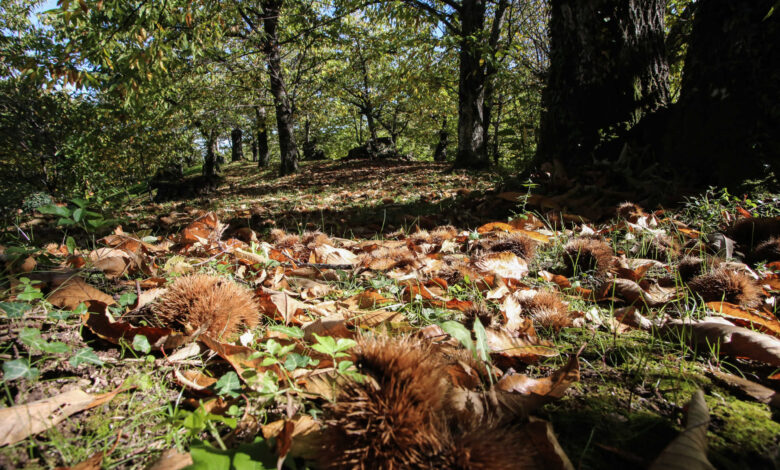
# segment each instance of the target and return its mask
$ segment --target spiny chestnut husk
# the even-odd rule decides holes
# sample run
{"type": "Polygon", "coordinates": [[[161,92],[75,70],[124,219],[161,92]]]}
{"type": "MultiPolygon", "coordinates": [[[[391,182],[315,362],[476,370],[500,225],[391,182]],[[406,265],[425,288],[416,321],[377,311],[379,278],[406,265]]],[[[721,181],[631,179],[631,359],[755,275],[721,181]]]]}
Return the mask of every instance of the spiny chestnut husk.
{"type": "Polygon", "coordinates": [[[524,313],[529,315],[535,323],[544,328],[551,329],[557,331],[572,324],[572,320],[567,307],[560,298],[557,293],[549,291],[541,291],[532,296],[519,296],[518,301],[524,313]]]}
{"type": "Polygon", "coordinates": [[[750,277],[746,274],[725,269],[719,269],[710,273],[698,276],[688,284],[689,289],[699,295],[705,302],[716,301],[723,301],[751,308],[756,308],[762,304],[762,291],[759,285],[750,277]]]}
{"type": "Polygon", "coordinates": [[[319,466],[323,468],[382,469],[526,469],[535,468],[533,444],[512,428],[499,426],[481,418],[458,420],[449,412],[446,400],[452,387],[447,370],[453,363],[427,344],[417,339],[380,337],[360,340],[353,352],[353,359],[359,371],[367,377],[363,382],[346,382],[334,403],[325,406],[326,425],[319,455],[319,466]]]}
{"type": "Polygon", "coordinates": [[[536,242],[528,237],[518,233],[502,235],[487,244],[487,251],[494,253],[508,251],[527,261],[533,258],[536,248],[536,242]]]}
{"type": "Polygon", "coordinates": [[[567,274],[572,275],[575,271],[575,266],[577,271],[590,271],[595,270],[601,273],[606,272],[613,264],[614,253],[610,245],[601,240],[592,238],[578,238],[567,243],[564,248],[564,255],[563,260],[566,267],[567,274]]]}
{"type": "Polygon", "coordinates": [[[749,258],[751,262],[756,262],[765,261],[767,262],[780,261],[780,236],[773,237],[768,240],[763,242],[757,246],[755,250],[750,254],[749,258]]]}
{"type": "Polygon", "coordinates": [[[616,215],[622,219],[627,220],[632,223],[636,223],[640,217],[647,216],[644,210],[638,205],[634,203],[626,201],[618,205],[616,209],[616,215]]]}
{"type": "Polygon", "coordinates": [[[222,277],[206,275],[192,275],[177,279],[160,298],[154,308],[154,312],[167,325],[178,324],[189,334],[200,329],[205,329],[204,333],[215,339],[233,336],[242,324],[251,328],[257,325],[259,320],[258,307],[250,291],[240,286],[231,280],[222,277]]]}
{"type": "Polygon", "coordinates": [[[353,359],[360,373],[367,377],[362,383],[348,382],[342,388],[335,402],[325,406],[327,429],[324,436],[320,462],[324,468],[375,468],[379,469],[431,467],[432,460],[443,453],[448,443],[444,411],[444,401],[447,380],[444,362],[425,344],[412,338],[394,339],[386,337],[362,339],[353,351],[353,359]]]}
{"type": "Polygon", "coordinates": [[[727,230],[727,234],[739,244],[746,252],[755,247],[763,242],[773,237],[780,236],[780,217],[749,217],[737,220],[732,227],[727,230]]]}

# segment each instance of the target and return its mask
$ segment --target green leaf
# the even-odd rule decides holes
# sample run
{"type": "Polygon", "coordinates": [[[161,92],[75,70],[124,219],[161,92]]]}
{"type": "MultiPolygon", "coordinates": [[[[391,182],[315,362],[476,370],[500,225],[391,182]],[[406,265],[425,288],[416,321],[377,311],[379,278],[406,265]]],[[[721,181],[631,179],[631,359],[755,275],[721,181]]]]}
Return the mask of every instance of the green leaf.
{"type": "Polygon", "coordinates": [[[91,347],[85,347],[75,353],[69,360],[69,362],[72,366],[77,367],[82,364],[86,364],[103,365],[103,361],[98,358],[91,347]]]}
{"type": "Polygon", "coordinates": [[[79,198],[75,198],[70,201],[81,209],[83,209],[87,207],[88,203],[88,201],[79,198]]]}
{"type": "Polygon", "coordinates": [[[84,208],[78,208],[73,212],[72,217],[75,222],[80,222],[82,218],[84,212],[84,208]]]}
{"type": "Polygon", "coordinates": [[[31,306],[25,303],[5,302],[0,302],[0,307],[5,313],[8,318],[22,318],[26,312],[30,310],[31,306]]]}
{"type": "Polygon", "coordinates": [[[52,204],[41,206],[36,210],[43,214],[48,214],[60,216],[65,218],[70,217],[71,211],[66,207],[59,206],[52,204]]]}
{"type": "Polygon", "coordinates": [[[139,351],[148,354],[151,350],[151,346],[146,336],[141,334],[136,334],[133,339],[132,347],[135,351],[139,351]]]}
{"type": "Polygon", "coordinates": [[[473,353],[476,352],[474,344],[471,337],[471,332],[464,326],[462,324],[455,321],[446,321],[440,325],[443,331],[459,341],[464,346],[473,353]]]}
{"type": "Polygon", "coordinates": [[[133,305],[134,305],[137,299],[137,293],[128,292],[123,294],[122,294],[119,299],[119,304],[126,307],[133,305]]]}
{"type": "Polygon", "coordinates": [[[285,369],[289,371],[293,371],[293,370],[306,367],[311,361],[310,357],[296,353],[292,353],[287,355],[284,364],[285,369]]]}
{"type": "Polygon", "coordinates": [[[219,395],[228,395],[235,398],[239,395],[238,391],[240,391],[241,387],[240,379],[236,372],[230,371],[224,375],[216,382],[215,387],[216,390],[219,395]]]}
{"type": "Polygon", "coordinates": [[[335,339],[329,336],[322,337],[314,333],[313,335],[317,341],[317,344],[312,345],[311,348],[323,354],[331,356],[335,355],[336,351],[336,343],[335,339]]]}
{"type": "Polygon", "coordinates": [[[279,325],[275,325],[268,328],[273,331],[285,334],[292,338],[304,338],[304,331],[297,327],[291,327],[279,325]]]}
{"type": "Polygon", "coordinates": [[[3,362],[4,381],[9,381],[21,378],[32,380],[36,378],[40,373],[39,368],[31,367],[28,359],[17,359],[15,360],[3,362]]]}
{"type": "Polygon", "coordinates": [[[60,218],[57,223],[58,226],[72,226],[76,224],[76,223],[77,222],[72,219],[68,218],[60,218]]]}
{"type": "Polygon", "coordinates": [[[476,340],[476,350],[479,356],[482,361],[488,361],[490,357],[490,349],[488,345],[487,337],[486,332],[484,327],[480,322],[479,318],[475,317],[475,322],[473,327],[476,340]]]}
{"type": "Polygon", "coordinates": [[[190,447],[190,454],[194,463],[187,469],[194,470],[267,470],[276,469],[277,457],[263,438],[257,437],[253,443],[245,444],[225,451],[215,448],[204,442],[194,440],[190,447]]]}
{"type": "Polygon", "coordinates": [[[42,347],[46,342],[41,336],[40,330],[36,328],[23,328],[19,334],[19,338],[21,342],[32,349],[42,350],[42,347]]]}
{"type": "Polygon", "coordinates": [[[72,236],[68,236],[66,240],[66,246],[70,254],[74,254],[76,249],[76,244],[74,239],[72,236]]]}
{"type": "Polygon", "coordinates": [[[69,353],[71,350],[70,346],[63,342],[49,342],[43,344],[41,348],[44,352],[55,354],[69,353]]]}

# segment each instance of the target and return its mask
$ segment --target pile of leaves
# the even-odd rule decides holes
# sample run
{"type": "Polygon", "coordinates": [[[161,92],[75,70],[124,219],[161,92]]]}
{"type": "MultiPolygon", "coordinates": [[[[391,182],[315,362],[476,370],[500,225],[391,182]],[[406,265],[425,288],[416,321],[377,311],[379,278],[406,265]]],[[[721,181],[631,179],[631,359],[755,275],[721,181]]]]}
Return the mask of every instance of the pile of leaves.
{"type": "MultiPolygon", "coordinates": [[[[291,233],[278,229],[264,236],[247,227],[224,225],[215,212],[193,211],[194,221],[170,236],[145,236],[116,229],[89,249],[80,249],[70,240],[30,252],[4,249],[9,272],[2,347],[5,408],[0,409],[1,458],[6,466],[142,467],[157,462],[155,468],[245,468],[310,465],[319,468],[569,468],[584,466],[640,464],[661,468],[741,462],[765,463],[777,449],[777,436],[767,435],[754,450],[735,447],[724,419],[712,424],[719,451],[707,454],[709,410],[722,394],[737,395],[763,410],[776,406],[780,363],[780,217],[755,217],[743,209],[723,214],[721,230],[703,231],[688,224],[681,215],[659,210],[652,213],[627,202],[605,223],[596,225],[580,217],[523,213],[506,222],[493,222],[468,230],[449,225],[396,231],[372,238],[340,238],[317,231],[291,233]],[[620,440],[592,434],[602,423],[590,422],[590,437],[577,428],[596,397],[611,396],[612,406],[598,419],[623,423],[650,413],[665,426],[659,443],[640,449],[615,446],[620,440]],[[652,383],[646,375],[670,359],[679,375],[652,383]],[[602,454],[597,464],[588,450],[594,443],[602,454]],[[675,382],[672,400],[665,384],[675,382]],[[629,351],[639,341],[651,346],[629,351]],[[81,454],[68,447],[80,441],[81,454]]],[[[770,433],[779,426],[765,418],[760,422],[770,433]]]]}

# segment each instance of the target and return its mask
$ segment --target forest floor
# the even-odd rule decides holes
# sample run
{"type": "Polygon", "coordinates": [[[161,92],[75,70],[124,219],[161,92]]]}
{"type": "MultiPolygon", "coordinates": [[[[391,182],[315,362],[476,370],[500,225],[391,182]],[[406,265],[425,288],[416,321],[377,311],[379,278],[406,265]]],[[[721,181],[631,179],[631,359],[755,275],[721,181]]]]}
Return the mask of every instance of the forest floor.
{"type": "MultiPolygon", "coordinates": [[[[388,356],[421,353],[443,369],[440,382],[425,394],[442,399],[440,412],[455,430],[468,427],[458,419],[492,421],[491,431],[532,440],[536,468],[669,468],[707,460],[718,469],[780,468],[780,237],[780,196],[767,193],[736,197],[714,189],[671,208],[605,207],[598,221],[567,212],[567,200],[536,195],[530,186],[521,192],[504,191],[492,173],[450,172],[444,164],[390,161],[306,162],[298,174],[281,178],[246,161],[225,166],[220,185],[211,194],[154,204],[146,193],[131,195],[116,208],[101,214],[81,200],[23,215],[4,232],[0,253],[5,261],[0,298],[0,359],[3,363],[0,421],[0,468],[169,468],[304,468],[324,464],[322,455],[355,450],[358,441],[382,448],[381,439],[367,427],[348,439],[338,439],[354,417],[333,404],[358,399],[377,405],[388,396],[383,384],[431,384],[416,376],[420,364],[407,365],[410,381],[388,356]],[[407,343],[381,342],[382,353],[372,350],[371,336],[412,337],[407,343]],[[481,410],[456,405],[463,396],[485,399],[481,410]],[[186,284],[192,274],[209,275],[186,284]]],[[[395,416],[373,416],[374,421],[409,425],[395,416]]],[[[406,459],[388,450],[374,458],[406,459]]]]}

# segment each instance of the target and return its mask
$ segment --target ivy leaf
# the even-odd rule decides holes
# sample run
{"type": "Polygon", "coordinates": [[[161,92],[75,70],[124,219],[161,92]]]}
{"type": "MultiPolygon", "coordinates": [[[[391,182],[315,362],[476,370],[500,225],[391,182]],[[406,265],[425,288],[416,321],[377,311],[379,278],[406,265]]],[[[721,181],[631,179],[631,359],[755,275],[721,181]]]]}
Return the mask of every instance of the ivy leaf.
{"type": "Polygon", "coordinates": [[[21,342],[32,349],[42,350],[42,345],[46,343],[41,336],[40,330],[36,328],[23,328],[19,334],[19,338],[21,342]]]}
{"type": "Polygon", "coordinates": [[[135,351],[139,351],[148,354],[151,350],[151,346],[146,336],[141,334],[136,334],[133,339],[132,347],[135,351]]]}
{"type": "Polygon", "coordinates": [[[132,305],[134,305],[137,299],[137,294],[135,293],[129,292],[121,295],[119,299],[119,304],[126,307],[132,305]]]}
{"type": "Polygon", "coordinates": [[[190,452],[193,462],[188,468],[192,470],[267,470],[276,469],[277,458],[267,443],[259,437],[252,443],[240,445],[236,448],[223,451],[203,442],[195,440],[190,447],[190,452]]]}
{"type": "Polygon", "coordinates": [[[70,346],[63,342],[56,341],[58,342],[48,342],[43,344],[41,348],[44,352],[55,354],[69,353],[71,350],[70,346]]]}
{"type": "Polygon", "coordinates": [[[75,353],[69,360],[69,362],[72,366],[77,367],[82,364],[86,364],[103,365],[104,362],[97,356],[91,347],[85,347],[75,353]]]}
{"type": "Polygon", "coordinates": [[[304,338],[305,334],[300,328],[295,327],[291,327],[280,325],[270,326],[269,330],[277,332],[282,333],[290,337],[299,339],[304,338]]]}
{"type": "Polygon", "coordinates": [[[228,395],[234,398],[240,395],[238,392],[241,388],[241,382],[236,372],[230,371],[224,375],[216,382],[215,387],[216,390],[219,395],[228,395]]]}
{"type": "Polygon", "coordinates": [[[284,364],[285,369],[289,371],[293,371],[293,370],[306,367],[311,361],[311,358],[307,356],[301,355],[297,353],[292,353],[287,355],[284,364]]]}
{"type": "Polygon", "coordinates": [[[31,306],[28,304],[24,303],[4,302],[0,302],[0,307],[5,313],[8,318],[22,318],[26,312],[30,310],[31,306]]]}
{"type": "Polygon", "coordinates": [[[31,367],[28,359],[15,359],[17,360],[7,361],[3,363],[4,381],[10,381],[20,378],[24,378],[30,380],[35,379],[40,373],[39,368],[31,367]]]}

